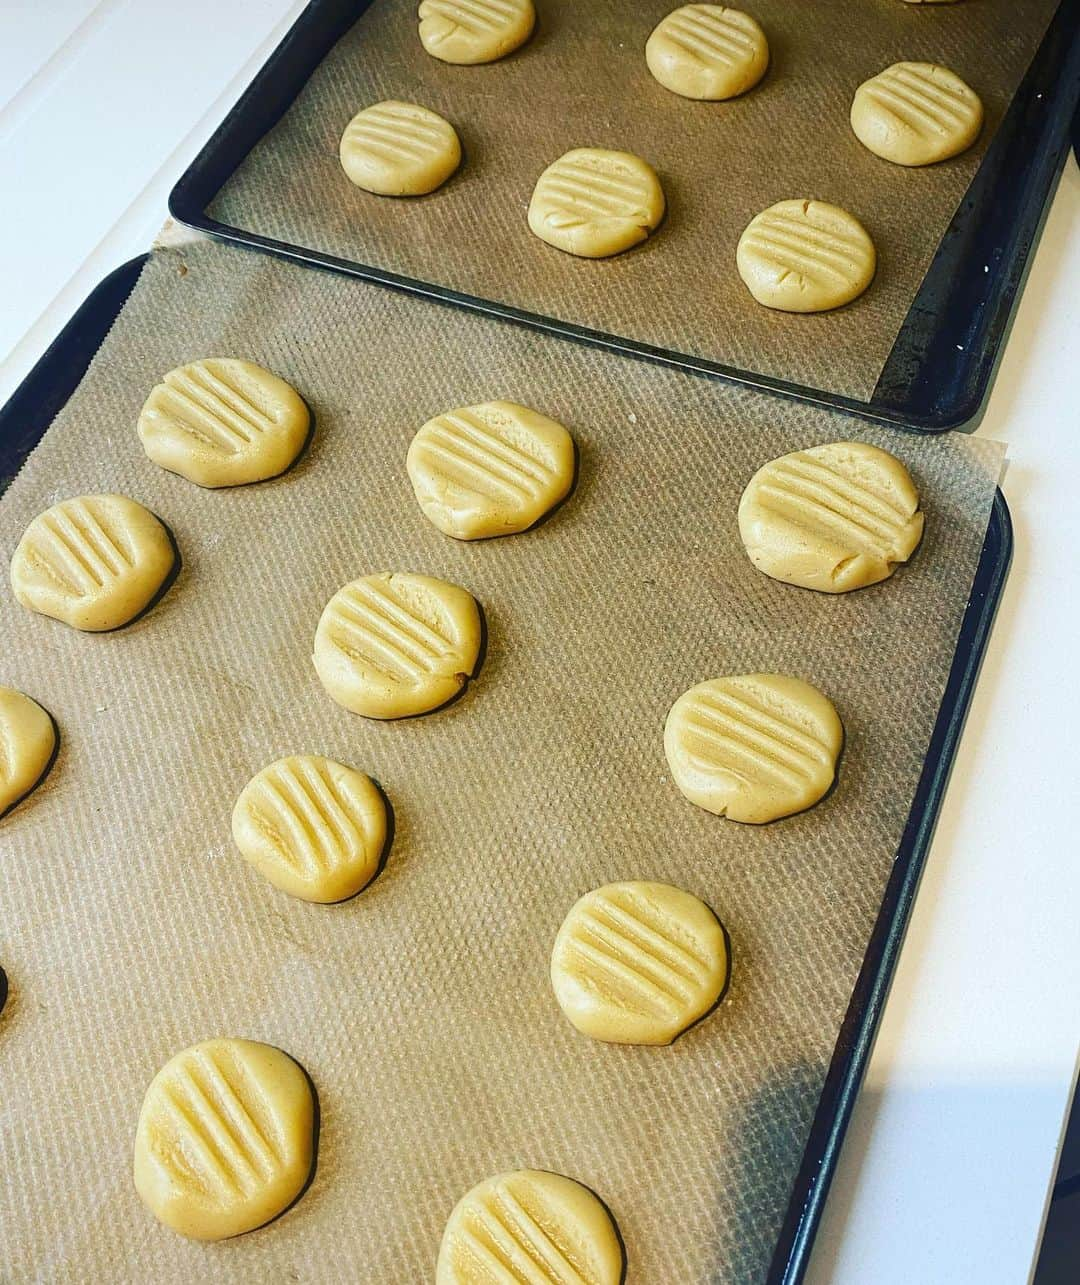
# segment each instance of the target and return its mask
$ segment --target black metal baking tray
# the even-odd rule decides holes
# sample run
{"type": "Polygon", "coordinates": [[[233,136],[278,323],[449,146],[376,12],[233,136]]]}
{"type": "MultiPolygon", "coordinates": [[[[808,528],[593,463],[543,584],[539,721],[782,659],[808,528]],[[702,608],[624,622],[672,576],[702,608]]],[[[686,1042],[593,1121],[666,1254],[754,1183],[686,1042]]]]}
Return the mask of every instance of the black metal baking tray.
{"type": "MultiPolygon", "coordinates": [[[[769,1272],[769,1285],[794,1285],[802,1279],[831,1180],[884,1005],[951,768],[1012,555],[1012,529],[1006,502],[998,491],[945,690],[896,859],[834,1051],[769,1272]]],[[[0,412],[0,494],[80,383],[94,354],[118,316],[148,256],[142,256],[113,271],[86,300],[0,412]]]]}
{"type": "Polygon", "coordinates": [[[861,401],[565,322],[227,225],[207,214],[214,197],[260,139],[281,119],[321,61],[368,7],[372,0],[313,0],[171,192],[169,207],[174,217],[190,227],[301,262],[326,267],[627,354],[733,380],[923,432],[941,432],[974,420],[986,397],[1055,180],[1068,150],[1071,117],[1080,95],[1080,0],[1062,0],[1048,31],[936,253],[869,400],[861,401]]]}

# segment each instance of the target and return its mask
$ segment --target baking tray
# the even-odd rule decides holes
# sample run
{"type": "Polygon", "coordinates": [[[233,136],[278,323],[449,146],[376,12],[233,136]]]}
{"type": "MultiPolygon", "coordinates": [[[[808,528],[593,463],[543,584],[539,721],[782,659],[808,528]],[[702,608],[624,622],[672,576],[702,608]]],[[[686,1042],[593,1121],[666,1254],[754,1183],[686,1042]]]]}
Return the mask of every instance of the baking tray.
{"type": "MultiPolygon", "coordinates": [[[[774,1285],[793,1285],[802,1279],[829,1186],[885,1001],[961,732],[1013,552],[1011,525],[1004,497],[998,489],[943,696],[896,857],[832,1057],[767,1278],[774,1285]]],[[[132,289],[147,257],[143,256],[116,270],[95,289],[0,412],[0,493],[74,391],[132,289]]]]}
{"type": "Polygon", "coordinates": [[[868,400],[858,400],[829,388],[790,382],[754,370],[748,361],[740,368],[514,306],[265,235],[222,222],[208,212],[216,196],[261,138],[282,118],[322,60],[369,6],[371,0],[313,0],[174,188],[169,209],[183,223],[222,238],[461,305],[628,354],[684,367],[931,433],[957,427],[976,417],[986,396],[1050,194],[1068,148],[1070,120],[1080,92],[1080,41],[1076,40],[1080,0],[1063,0],[938,248],[868,400]]]}

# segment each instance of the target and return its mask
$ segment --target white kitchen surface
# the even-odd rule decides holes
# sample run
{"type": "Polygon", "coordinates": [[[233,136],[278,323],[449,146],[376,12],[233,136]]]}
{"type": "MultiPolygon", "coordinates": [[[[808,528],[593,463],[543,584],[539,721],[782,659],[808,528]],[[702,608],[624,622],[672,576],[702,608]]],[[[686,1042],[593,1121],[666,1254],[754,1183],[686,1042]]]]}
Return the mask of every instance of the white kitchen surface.
{"type": "MultiPolygon", "coordinates": [[[[1011,463],[1004,485],[1017,530],[1015,559],[879,1037],[808,1274],[814,1285],[1009,1285],[1027,1280],[1033,1262],[1073,1082],[1080,1030],[1080,847],[1076,813],[1080,798],[1080,680],[1080,576],[1073,561],[1080,542],[1080,171],[1071,157],[1054,201],[980,432],[1009,442],[1011,463]]],[[[0,0],[0,402],[6,398],[88,292],[110,269],[146,249],[166,216],[167,192],[303,6],[296,0],[0,0]]]]}

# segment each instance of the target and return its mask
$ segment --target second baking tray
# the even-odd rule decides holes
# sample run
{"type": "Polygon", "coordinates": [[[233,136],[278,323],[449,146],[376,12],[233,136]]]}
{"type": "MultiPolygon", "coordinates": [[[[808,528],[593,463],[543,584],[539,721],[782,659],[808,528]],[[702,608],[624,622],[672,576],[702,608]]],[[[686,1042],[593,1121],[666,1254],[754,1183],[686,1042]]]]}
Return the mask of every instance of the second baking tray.
{"type": "Polygon", "coordinates": [[[0,1167],[21,1177],[0,1194],[0,1276],[40,1273],[47,1254],[56,1274],[185,1282],[207,1274],[207,1252],[153,1225],[130,1189],[128,1145],[141,1090],[167,1052],[222,1028],[282,1044],[312,1072],[324,1104],[319,1168],[311,1192],[275,1226],[211,1251],[217,1280],[284,1279],[297,1265],[320,1282],[428,1280],[444,1216],[462,1189],[490,1168],[537,1164],[571,1171],[610,1198],[628,1243],[632,1279],[675,1285],[800,1279],[890,979],[1011,554],[1008,511],[978,464],[978,441],[891,441],[918,477],[929,513],[925,544],[890,583],[835,599],[776,584],[750,568],[731,529],[739,488],[764,446],[739,430],[752,423],[772,449],[851,434],[879,442],[886,434],[836,414],[776,401],[252,255],[205,245],[129,264],[95,292],[0,415],[0,475],[14,475],[55,417],[60,417],[0,506],[4,545],[42,504],[78,489],[128,491],[172,524],[185,559],[181,576],[156,609],[130,629],[90,639],[0,600],[10,680],[51,703],[66,749],[44,788],[4,822],[0,932],[17,1002],[5,1023],[5,1062],[24,1089],[0,1138],[0,1167]],[[545,982],[549,944],[565,905],[595,883],[636,874],[682,882],[713,902],[732,934],[735,979],[722,1009],[670,1050],[613,1049],[582,1039],[559,1015],[545,982]],[[848,728],[839,787],[813,811],[770,827],[743,827],[708,816],[681,800],[664,774],[660,730],[669,699],[708,671],[755,665],[793,668],[830,688],[848,728]],[[341,581],[373,566],[406,564],[467,583],[484,602],[492,629],[485,663],[463,700],[425,719],[380,726],[341,711],[319,690],[307,655],[320,604],[341,581]],[[464,546],[435,531],[411,501],[402,463],[410,434],[427,413],[495,390],[526,398],[571,423],[583,452],[578,489],[548,524],[512,539],[464,546]],[[236,790],[263,761],[303,746],[373,770],[394,802],[398,829],[385,873],[359,899],[334,909],[289,902],[231,853],[227,817],[236,790]],[[206,493],[144,459],[133,426],[145,390],[167,365],[208,352],[241,352],[289,377],[310,399],[317,425],[312,447],[290,474],[261,486],[206,493]],[[94,1174],[56,1203],[56,1184],[71,1178],[73,1127],[94,1174]],[[55,891],[77,850],[80,897],[55,891]]]}
{"type": "Polygon", "coordinates": [[[419,48],[413,0],[314,0],[177,186],[170,207],[179,220],[211,233],[638,355],[933,432],[974,417],[987,391],[1043,211],[1067,145],[1068,121],[1080,89],[1079,0],[1063,0],[1041,42],[1054,0],[920,6],[885,0],[860,8],[858,41],[844,0],[807,7],[789,0],[762,0],[753,8],[773,39],[773,66],[760,86],[734,103],[692,104],[661,89],[647,73],[639,47],[668,1],[546,0],[534,40],[505,62],[482,68],[446,67],[419,48]],[[734,272],[734,243],[749,217],[778,198],[810,195],[845,205],[866,221],[880,251],[878,276],[866,295],[838,313],[802,318],[768,311],[753,303],[734,272]],[[537,242],[525,227],[525,208],[537,173],[563,150],[586,143],[637,150],[658,167],[669,196],[668,220],[645,246],[609,262],[576,261],[537,242]],[[939,166],[910,171],[874,158],[854,139],[846,119],[852,86],[898,57],[948,62],[981,91],[988,111],[983,137],[972,152],[939,166]],[[339,135],[355,109],[383,97],[413,98],[446,114],[463,134],[466,164],[445,189],[418,201],[391,201],[356,191],[342,175],[336,154],[339,135]]]}

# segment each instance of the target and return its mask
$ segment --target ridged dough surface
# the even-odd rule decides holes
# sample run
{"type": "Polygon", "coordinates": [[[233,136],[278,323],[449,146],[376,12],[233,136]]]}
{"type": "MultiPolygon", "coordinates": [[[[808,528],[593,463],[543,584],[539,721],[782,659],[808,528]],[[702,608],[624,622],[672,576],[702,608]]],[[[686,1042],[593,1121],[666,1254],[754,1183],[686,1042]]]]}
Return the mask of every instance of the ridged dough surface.
{"type": "Polygon", "coordinates": [[[768,67],[769,51],[765,32],[751,16],[738,10],[712,4],[687,4],[667,15],[652,32],[646,44],[646,62],[653,77],[667,89],[686,98],[698,100],[724,100],[743,94],[759,82],[768,67]]]}
{"type": "Polygon", "coordinates": [[[776,580],[823,592],[838,593],[865,587],[890,577],[898,564],[908,561],[921,540],[924,522],[916,489],[907,470],[899,460],[881,449],[858,442],[838,442],[791,453],[768,462],[749,480],[738,509],[740,537],[753,564],[776,580]]]}
{"type": "Polygon", "coordinates": [[[30,523],[17,546],[11,562],[11,581],[16,598],[25,607],[85,631],[105,631],[120,627],[138,615],[154,598],[175,564],[175,554],[167,532],[159,520],[139,503],[121,495],[101,494],[68,499],[53,505],[30,523]]]}
{"type": "Polygon", "coordinates": [[[850,111],[851,127],[861,142],[871,151],[886,160],[905,166],[922,166],[946,160],[968,149],[976,140],[984,123],[981,99],[959,76],[941,65],[919,62],[899,62],[858,86],[850,111]]]}
{"type": "Polygon", "coordinates": [[[534,0],[422,0],[418,10],[420,40],[427,53],[445,62],[462,65],[482,64],[499,59],[519,48],[531,35],[535,22],[534,0]]]}
{"type": "Polygon", "coordinates": [[[476,667],[481,639],[480,615],[476,602],[465,589],[425,575],[384,572],[354,580],[338,591],[326,605],[317,628],[313,659],[319,678],[332,698],[349,710],[371,718],[390,719],[425,713],[444,704],[462,689],[476,667]]]}
{"type": "Polygon", "coordinates": [[[215,1241],[255,1229],[286,1209],[301,1192],[312,1167],[314,1100],[305,1074],[288,1055],[268,1045],[243,1039],[221,1038],[200,1043],[176,1055],[161,1069],[147,1090],[137,1126],[134,1156],[134,1182],[141,1199],[160,1221],[175,1231],[196,1240],[215,1241]]]}
{"type": "Polygon", "coordinates": [[[578,1030],[598,1040],[622,1044],[666,1045],[711,1009],[721,996],[728,976],[728,951],[723,928],[709,907],[689,893],[666,884],[644,881],[629,881],[607,885],[585,895],[571,908],[556,938],[551,961],[551,979],[556,998],[564,1013],[578,1030]]]}
{"type": "Polygon", "coordinates": [[[437,113],[419,105],[395,100],[388,100],[363,109],[355,115],[344,131],[339,150],[341,164],[348,178],[357,186],[371,193],[388,196],[415,196],[427,194],[439,187],[457,170],[462,156],[459,138],[452,125],[437,113]]]}
{"type": "Polygon", "coordinates": [[[855,217],[839,207],[820,201],[791,199],[777,203],[753,218],[739,239],[736,258],[740,276],[758,303],[779,310],[800,313],[826,311],[846,304],[867,290],[876,270],[876,251],[868,234],[855,217]]]}
{"type": "Polygon", "coordinates": [[[787,675],[758,673],[712,679],[699,684],[680,696],[669,711],[664,732],[664,748],[675,783],[687,799],[708,811],[741,822],[760,824],[802,811],[819,801],[831,787],[844,736],[841,721],[831,702],[811,684],[787,675]]]}
{"type": "Polygon", "coordinates": [[[0,687],[0,817],[34,789],[44,777],[56,747],[56,731],[50,715],[35,701],[23,693],[9,687],[0,687]]]}
{"type": "Polygon", "coordinates": [[[444,533],[464,541],[521,532],[534,524],[566,495],[572,483],[574,471],[574,443],[564,426],[540,413],[511,402],[495,401],[448,411],[428,421],[415,436],[407,453],[407,468],[416,498],[426,516],[444,533]]]}
{"type": "Polygon", "coordinates": [[[246,860],[278,889],[309,902],[333,903],[355,895],[372,879],[378,868],[387,833],[386,807],[380,792],[368,776],[317,754],[284,757],[262,769],[241,792],[233,811],[232,830],[235,843],[246,860]]]}
{"type": "Polygon", "coordinates": [[[493,1176],[471,1189],[452,1211],[444,1232],[436,1269],[436,1285],[619,1285],[625,1260],[615,1227],[601,1201],[583,1185],[562,1175],[536,1170],[523,1170],[493,1176]]]}
{"type": "Polygon", "coordinates": [[[253,362],[230,358],[202,359],[169,371],[149,395],[136,426],[145,451],[151,461],[204,487],[213,488],[253,483],[279,475],[291,465],[306,441],[311,419],[304,401],[289,384],[253,362]]]}
{"type": "Polygon", "coordinates": [[[528,211],[528,223],[535,235],[552,246],[579,257],[600,258],[618,254],[644,241],[663,219],[665,198],[657,174],[644,160],[630,153],[594,148],[579,148],[567,152],[544,171],[537,182],[528,211]]]}

